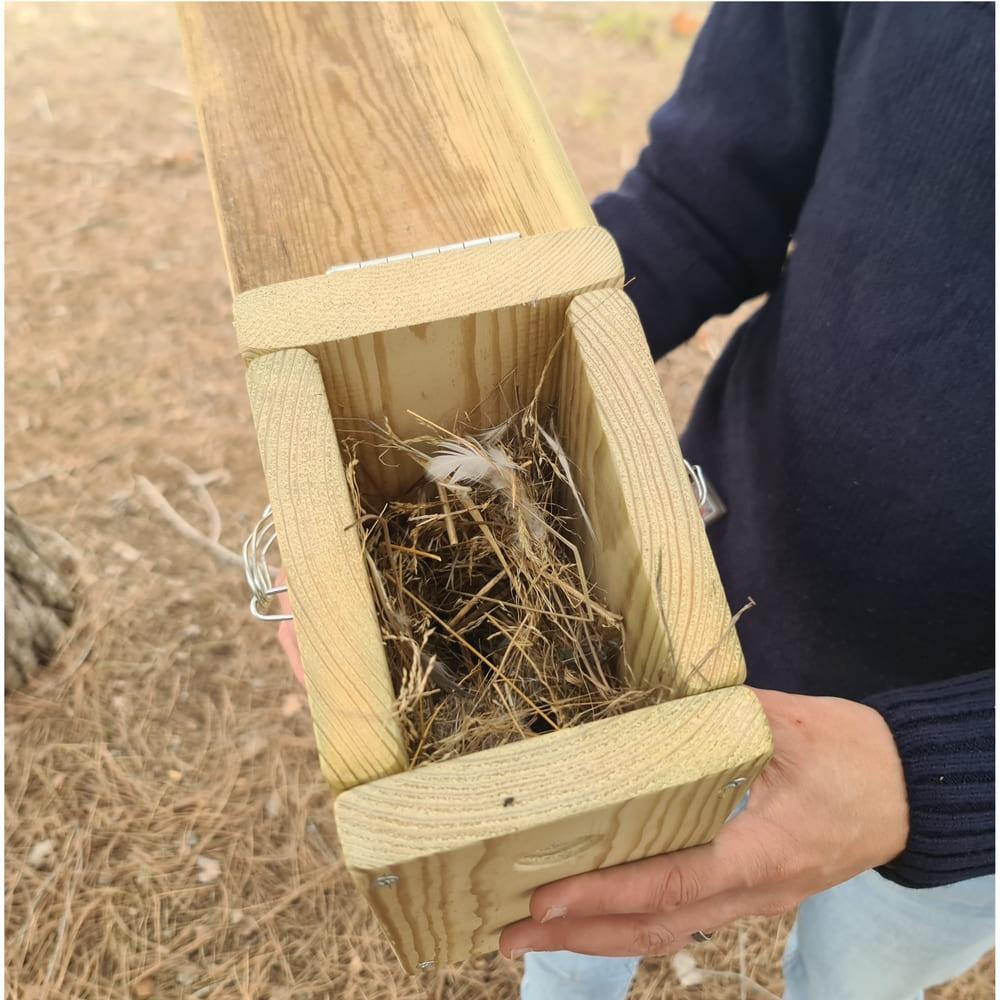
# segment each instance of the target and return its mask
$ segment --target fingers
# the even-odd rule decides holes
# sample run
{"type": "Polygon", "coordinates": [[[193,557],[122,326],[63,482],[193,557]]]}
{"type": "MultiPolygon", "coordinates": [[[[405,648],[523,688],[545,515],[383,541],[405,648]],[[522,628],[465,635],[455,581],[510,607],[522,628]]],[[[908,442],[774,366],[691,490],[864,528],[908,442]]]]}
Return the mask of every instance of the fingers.
{"type": "Polygon", "coordinates": [[[747,915],[781,913],[795,904],[778,893],[771,896],[764,890],[750,890],[736,893],[725,893],[670,913],[613,915],[579,918],[552,919],[544,923],[529,919],[510,926],[501,934],[500,949],[507,958],[527,950],[538,951],[567,950],[582,954],[616,957],[652,956],[670,954],[690,944],[694,931],[711,932],[747,915]]]}
{"type": "Polygon", "coordinates": [[[558,916],[574,918],[622,914],[664,914],[726,892],[737,892],[751,888],[757,882],[761,867],[760,860],[751,858],[757,844],[751,818],[742,814],[725,827],[714,843],[575,876],[540,887],[533,894],[530,909],[532,917],[540,923],[558,916]]]}
{"type": "Polygon", "coordinates": [[[663,955],[682,948],[687,943],[683,931],[658,917],[647,915],[617,915],[579,919],[559,919],[542,925],[530,920],[515,924],[505,930],[501,936],[500,950],[507,957],[517,957],[526,951],[570,951],[580,954],[613,957],[626,957],[663,955]]]}
{"type": "Polygon", "coordinates": [[[288,659],[292,672],[296,679],[301,685],[305,685],[303,666],[292,620],[280,622],[278,629],[278,636],[279,642],[288,659]]]}
{"type": "MultiPolygon", "coordinates": [[[[279,623],[278,630],[278,637],[280,645],[289,661],[292,672],[296,679],[301,685],[305,685],[304,672],[301,657],[294,628],[294,621],[289,619],[279,623]]],[[[292,614],[290,600],[286,590],[276,595],[280,610],[284,614],[292,614]]],[[[275,582],[276,586],[283,586],[288,582],[285,572],[282,568],[277,574],[275,582]]]]}

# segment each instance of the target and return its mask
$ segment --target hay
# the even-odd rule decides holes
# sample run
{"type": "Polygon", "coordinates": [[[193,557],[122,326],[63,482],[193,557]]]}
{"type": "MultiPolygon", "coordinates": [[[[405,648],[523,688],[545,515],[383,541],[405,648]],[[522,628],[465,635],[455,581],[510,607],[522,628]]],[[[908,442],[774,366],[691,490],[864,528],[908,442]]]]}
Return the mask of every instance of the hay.
{"type": "Polygon", "coordinates": [[[610,716],[655,701],[656,693],[628,687],[621,617],[607,607],[585,571],[579,532],[593,531],[549,412],[544,427],[537,392],[534,400],[497,425],[476,430],[467,418],[450,431],[414,414],[429,433],[404,440],[388,424],[368,426],[365,436],[342,435],[348,474],[411,765],[441,760],[610,716]],[[414,468],[414,480],[401,496],[384,502],[366,472],[365,456],[391,466],[414,468]]]}

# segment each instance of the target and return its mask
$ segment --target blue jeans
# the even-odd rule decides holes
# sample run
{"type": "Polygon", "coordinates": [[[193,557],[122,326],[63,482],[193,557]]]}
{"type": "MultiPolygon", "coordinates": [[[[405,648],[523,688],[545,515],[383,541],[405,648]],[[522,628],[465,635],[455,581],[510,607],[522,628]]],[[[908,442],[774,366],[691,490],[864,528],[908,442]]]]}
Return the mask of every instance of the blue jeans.
{"type": "MultiPolygon", "coordinates": [[[[870,871],[803,902],[784,954],[785,1000],[921,1000],[923,989],[952,979],[969,968],[994,945],[994,875],[937,888],[917,890],[903,888],[870,871]]],[[[599,958],[564,952],[526,954],[521,1000],[625,1000],[639,959],[599,958]]]]}

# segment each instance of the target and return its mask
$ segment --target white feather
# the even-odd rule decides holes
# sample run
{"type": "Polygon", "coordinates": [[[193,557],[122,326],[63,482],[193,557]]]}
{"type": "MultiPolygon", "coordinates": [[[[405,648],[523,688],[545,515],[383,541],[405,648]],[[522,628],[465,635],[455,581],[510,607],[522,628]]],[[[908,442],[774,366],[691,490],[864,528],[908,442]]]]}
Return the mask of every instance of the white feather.
{"type": "Polygon", "coordinates": [[[510,417],[502,423],[487,429],[477,434],[477,440],[484,444],[490,444],[498,440],[505,433],[510,422],[510,417]]]}
{"type": "Polygon", "coordinates": [[[443,442],[424,465],[426,479],[446,485],[453,486],[484,483],[505,496],[510,503],[513,515],[536,541],[544,537],[547,528],[544,516],[529,495],[526,486],[521,480],[521,470],[501,446],[483,441],[478,446],[459,441],[443,442]]]}
{"type": "Polygon", "coordinates": [[[576,501],[579,512],[592,538],[596,538],[593,526],[587,513],[580,495],[573,479],[570,463],[564,449],[554,434],[547,433],[540,425],[539,430],[554,453],[562,469],[566,481],[576,501]]]}
{"type": "Polygon", "coordinates": [[[517,467],[502,449],[492,444],[479,448],[460,441],[449,441],[441,444],[435,453],[425,461],[425,475],[428,480],[449,485],[459,485],[479,483],[487,483],[498,491],[509,492],[511,485],[510,474],[517,471],[517,467]]]}

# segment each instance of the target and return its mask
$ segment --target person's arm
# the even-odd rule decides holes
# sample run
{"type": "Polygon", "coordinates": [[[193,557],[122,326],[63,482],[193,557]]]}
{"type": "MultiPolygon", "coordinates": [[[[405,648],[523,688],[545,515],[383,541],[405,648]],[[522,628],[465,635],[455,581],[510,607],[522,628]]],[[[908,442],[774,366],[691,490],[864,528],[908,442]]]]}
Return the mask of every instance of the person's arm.
{"type": "Polygon", "coordinates": [[[909,834],[904,852],[877,870],[888,879],[911,888],[928,888],[994,872],[995,733],[995,673],[988,671],[946,681],[894,690],[865,700],[882,715],[892,733],[903,765],[909,809],[909,834]]]}
{"type": "Polygon", "coordinates": [[[839,28],[838,5],[805,3],[715,4],[697,40],[676,93],[650,120],[650,142],[617,191],[600,196],[593,206],[598,220],[615,238],[624,260],[626,279],[655,358],[688,339],[709,316],[732,311],[744,301],[770,289],[779,276],[803,201],[812,183],[829,120],[839,28]]]}

